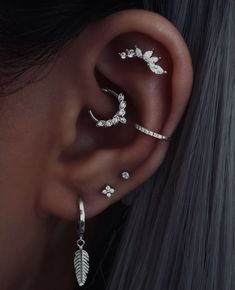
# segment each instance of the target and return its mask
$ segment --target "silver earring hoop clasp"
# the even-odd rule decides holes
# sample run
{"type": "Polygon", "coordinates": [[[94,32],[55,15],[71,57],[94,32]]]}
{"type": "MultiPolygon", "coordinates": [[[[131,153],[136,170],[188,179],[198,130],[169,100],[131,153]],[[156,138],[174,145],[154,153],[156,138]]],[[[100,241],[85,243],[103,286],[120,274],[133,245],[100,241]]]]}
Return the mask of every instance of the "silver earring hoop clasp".
{"type": "Polygon", "coordinates": [[[102,90],[107,93],[109,93],[117,98],[119,102],[119,109],[115,115],[110,119],[106,120],[99,120],[99,119],[95,117],[94,113],[90,110],[88,111],[93,121],[96,122],[96,126],[99,127],[105,127],[105,128],[120,124],[126,124],[127,122],[126,117],[125,119],[126,112],[126,108],[127,104],[125,100],[125,97],[123,93],[119,93],[119,94],[110,89],[104,88],[102,90]]]}
{"type": "Polygon", "coordinates": [[[81,198],[79,196],[78,202],[80,215],[79,222],[78,220],[79,225],[78,230],[79,238],[82,238],[85,232],[85,209],[84,204],[81,198]]]}

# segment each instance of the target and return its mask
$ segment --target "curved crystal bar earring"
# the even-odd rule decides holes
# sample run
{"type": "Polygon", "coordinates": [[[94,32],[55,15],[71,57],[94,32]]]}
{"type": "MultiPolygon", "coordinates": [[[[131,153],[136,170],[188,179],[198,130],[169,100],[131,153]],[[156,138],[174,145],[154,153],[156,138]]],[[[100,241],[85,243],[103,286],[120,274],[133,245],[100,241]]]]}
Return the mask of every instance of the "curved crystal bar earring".
{"type": "Polygon", "coordinates": [[[96,124],[97,127],[110,127],[116,125],[120,124],[118,123],[125,124],[127,123],[126,117],[125,119],[126,112],[126,108],[127,104],[125,100],[125,97],[123,93],[119,93],[119,94],[110,89],[104,88],[102,90],[107,93],[109,93],[114,96],[116,97],[119,102],[119,109],[115,115],[110,119],[106,120],[101,120],[95,117],[94,113],[90,110],[88,111],[91,117],[96,124]]]}
{"type": "Polygon", "coordinates": [[[128,58],[138,58],[144,60],[152,72],[158,75],[166,74],[168,72],[159,65],[157,64],[161,58],[162,57],[153,56],[154,49],[149,51],[143,52],[142,51],[142,50],[135,45],[135,49],[126,49],[126,51],[124,52],[119,53],[120,57],[124,60],[128,58]]]}

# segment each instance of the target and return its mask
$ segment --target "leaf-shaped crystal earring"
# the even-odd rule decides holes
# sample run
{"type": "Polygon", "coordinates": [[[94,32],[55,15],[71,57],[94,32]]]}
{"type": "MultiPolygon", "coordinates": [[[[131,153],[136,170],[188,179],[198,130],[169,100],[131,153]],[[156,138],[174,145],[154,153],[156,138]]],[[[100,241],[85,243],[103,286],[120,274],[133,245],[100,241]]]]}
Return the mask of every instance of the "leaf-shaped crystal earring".
{"type": "Polygon", "coordinates": [[[79,286],[83,286],[85,284],[89,270],[89,257],[88,253],[84,250],[83,249],[85,242],[83,239],[83,237],[85,230],[85,213],[84,204],[81,198],[79,198],[78,203],[79,201],[79,206],[80,216],[79,223],[78,221],[79,226],[78,230],[79,238],[77,242],[78,249],[75,254],[74,261],[74,265],[77,281],[79,285],[79,286]]]}
{"type": "Polygon", "coordinates": [[[119,53],[120,56],[123,60],[128,58],[132,58],[136,57],[144,60],[145,61],[152,72],[159,75],[166,74],[167,72],[161,66],[157,64],[161,57],[159,57],[153,56],[153,54],[154,50],[146,51],[147,52],[142,52],[142,50],[136,46],[135,45],[135,49],[126,49],[126,51],[124,52],[119,53]]]}

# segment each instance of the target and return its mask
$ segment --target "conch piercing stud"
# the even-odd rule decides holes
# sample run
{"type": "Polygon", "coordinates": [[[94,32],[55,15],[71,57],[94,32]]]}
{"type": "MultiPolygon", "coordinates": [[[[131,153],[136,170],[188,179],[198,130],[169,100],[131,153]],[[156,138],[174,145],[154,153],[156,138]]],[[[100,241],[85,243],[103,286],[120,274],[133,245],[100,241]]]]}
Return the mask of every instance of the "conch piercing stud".
{"type": "Polygon", "coordinates": [[[88,253],[84,250],[83,249],[85,242],[83,239],[83,236],[85,232],[85,210],[83,201],[80,197],[78,200],[79,206],[79,211],[80,217],[78,223],[78,232],[79,238],[77,242],[77,245],[79,249],[75,252],[74,263],[74,267],[77,280],[79,286],[83,286],[85,284],[89,270],[89,257],[88,253]]]}
{"type": "Polygon", "coordinates": [[[109,93],[117,98],[119,102],[119,109],[117,113],[110,119],[106,120],[100,120],[96,118],[91,110],[89,110],[89,113],[92,119],[96,122],[96,126],[99,127],[110,127],[116,125],[120,124],[118,123],[126,124],[127,121],[125,117],[126,113],[126,109],[125,111],[127,105],[125,99],[125,97],[123,93],[118,94],[112,90],[108,89],[102,89],[104,92],[109,93]]]}
{"type": "Polygon", "coordinates": [[[106,195],[109,199],[115,192],[115,189],[110,186],[111,185],[106,185],[106,187],[102,190],[102,194],[106,195]]]}
{"type": "Polygon", "coordinates": [[[157,64],[161,57],[153,56],[153,54],[154,50],[146,51],[147,52],[142,52],[142,50],[136,46],[135,45],[135,49],[126,49],[126,51],[124,52],[119,53],[120,57],[124,60],[128,58],[134,58],[136,57],[141,59],[145,61],[152,72],[158,75],[166,74],[167,72],[161,66],[157,64]]]}

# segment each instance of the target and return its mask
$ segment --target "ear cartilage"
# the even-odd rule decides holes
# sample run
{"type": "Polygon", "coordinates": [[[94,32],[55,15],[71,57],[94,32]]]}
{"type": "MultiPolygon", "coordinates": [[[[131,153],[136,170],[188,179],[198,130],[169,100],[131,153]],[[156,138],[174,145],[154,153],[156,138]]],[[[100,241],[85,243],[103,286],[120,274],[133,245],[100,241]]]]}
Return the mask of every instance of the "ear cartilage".
{"type": "Polygon", "coordinates": [[[125,97],[123,93],[117,93],[112,90],[108,89],[104,88],[106,89],[102,89],[104,92],[109,93],[117,98],[119,102],[119,109],[115,115],[110,119],[106,120],[101,120],[97,119],[91,110],[88,111],[90,115],[90,116],[96,124],[97,127],[105,127],[105,128],[114,126],[120,124],[118,123],[125,124],[127,123],[127,119],[125,118],[126,112],[126,108],[127,104],[125,100],[125,97]]]}
{"type": "Polygon", "coordinates": [[[144,134],[145,134],[151,137],[161,140],[168,142],[170,142],[172,139],[172,137],[165,136],[160,134],[147,129],[143,127],[138,124],[136,124],[134,125],[135,129],[136,129],[144,134]]]}
{"type": "Polygon", "coordinates": [[[130,58],[134,58],[136,57],[141,59],[145,61],[150,69],[153,73],[158,75],[167,74],[167,70],[166,72],[161,66],[157,64],[161,57],[153,56],[154,49],[144,52],[142,52],[142,50],[136,46],[135,45],[135,49],[126,49],[126,51],[124,52],[120,52],[119,54],[121,58],[122,59],[124,60],[130,58]]]}

